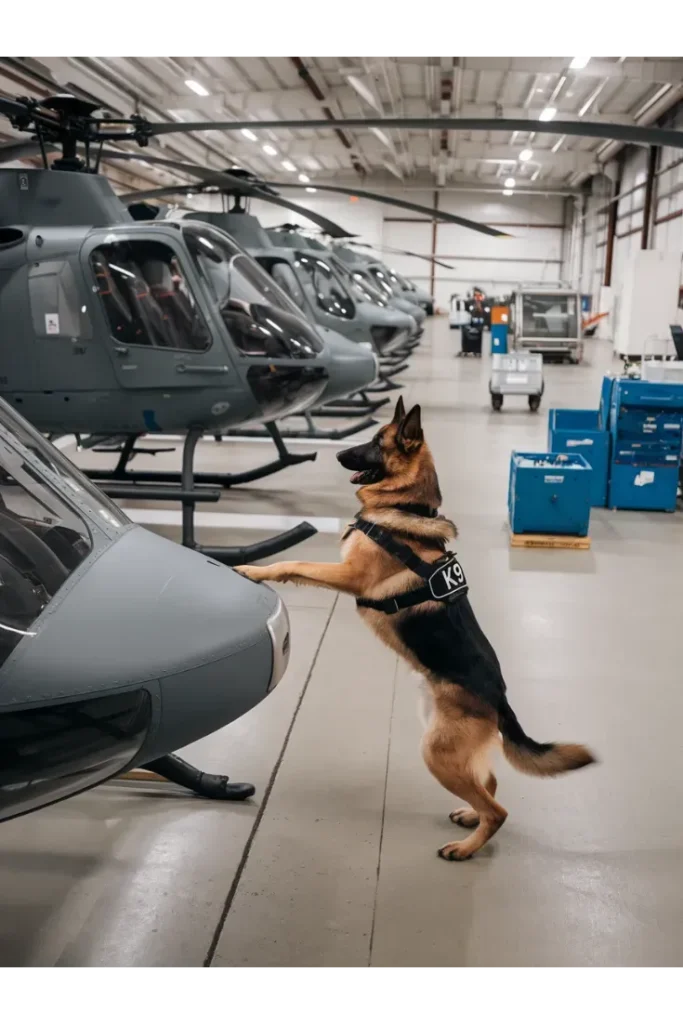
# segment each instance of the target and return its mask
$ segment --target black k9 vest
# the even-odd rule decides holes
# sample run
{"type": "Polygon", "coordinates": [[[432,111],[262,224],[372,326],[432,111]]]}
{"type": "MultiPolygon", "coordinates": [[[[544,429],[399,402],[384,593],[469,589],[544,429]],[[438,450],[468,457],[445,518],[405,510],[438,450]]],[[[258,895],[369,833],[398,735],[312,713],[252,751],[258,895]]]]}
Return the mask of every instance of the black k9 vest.
{"type": "Polygon", "coordinates": [[[357,606],[394,614],[399,611],[429,601],[452,603],[467,594],[468,587],[463,570],[455,554],[447,552],[435,562],[427,563],[420,558],[406,545],[396,540],[388,530],[362,519],[359,514],[351,528],[361,531],[389,554],[402,563],[425,581],[424,586],[390,598],[379,600],[358,598],[356,602],[357,606]]]}

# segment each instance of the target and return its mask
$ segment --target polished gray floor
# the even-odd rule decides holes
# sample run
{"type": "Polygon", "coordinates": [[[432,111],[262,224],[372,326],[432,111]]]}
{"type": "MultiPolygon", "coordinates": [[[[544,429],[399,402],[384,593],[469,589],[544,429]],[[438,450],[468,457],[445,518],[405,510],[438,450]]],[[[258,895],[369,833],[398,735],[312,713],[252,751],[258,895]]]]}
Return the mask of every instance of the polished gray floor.
{"type": "MultiPolygon", "coordinates": [[[[512,551],[508,545],[505,504],[510,450],[544,450],[549,406],[596,407],[602,370],[611,365],[609,348],[596,342],[586,365],[547,367],[544,405],[535,417],[521,400],[510,399],[501,415],[490,412],[487,361],[453,359],[457,335],[437,319],[404,377],[406,402],[420,401],[441,478],[445,510],[461,528],[458,549],[470,581],[472,603],[504,666],[513,705],[529,733],[540,740],[567,739],[588,742],[600,756],[600,765],[561,780],[537,781],[500,765],[499,798],[510,813],[505,827],[478,857],[462,864],[439,861],[435,850],[455,834],[447,816],[454,802],[428,774],[420,759],[415,685],[405,668],[360,625],[350,600],[321,591],[284,588],[293,624],[293,654],[288,674],[272,696],[243,719],[194,746],[187,755],[207,769],[223,770],[258,784],[256,800],[243,806],[209,804],[167,788],[117,782],[0,828],[0,965],[427,966],[680,966],[683,962],[683,828],[680,723],[683,718],[681,587],[683,576],[683,515],[597,511],[592,518],[590,552],[512,551]]],[[[317,460],[227,495],[219,508],[226,512],[347,518],[354,510],[353,491],[327,445],[317,460]]],[[[236,469],[271,457],[267,446],[229,443],[201,446],[202,463],[236,469]]],[[[302,558],[335,559],[337,538],[322,533],[297,549],[302,558]]],[[[262,534],[250,529],[230,529],[229,542],[251,542],[262,534]]],[[[207,539],[227,541],[225,528],[204,531],[207,539]]]]}

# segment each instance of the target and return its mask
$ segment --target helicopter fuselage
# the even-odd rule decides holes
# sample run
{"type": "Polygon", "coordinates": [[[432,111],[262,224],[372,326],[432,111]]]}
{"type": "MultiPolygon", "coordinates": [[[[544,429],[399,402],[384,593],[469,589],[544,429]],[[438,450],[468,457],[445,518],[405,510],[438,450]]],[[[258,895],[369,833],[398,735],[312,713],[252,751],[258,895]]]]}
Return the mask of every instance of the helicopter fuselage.
{"type": "MultiPolygon", "coordinates": [[[[215,432],[241,423],[269,421],[309,406],[324,390],[327,377],[320,339],[294,317],[283,314],[277,330],[266,325],[268,306],[255,321],[249,303],[231,304],[223,316],[196,259],[191,257],[184,230],[178,222],[135,223],[122,206],[117,224],[109,224],[116,211],[106,191],[111,187],[98,176],[46,171],[0,171],[0,211],[7,215],[8,194],[32,193],[36,218],[0,228],[0,394],[43,432],[145,433],[202,427],[215,432]],[[85,213],[107,224],[71,226],[81,213],[71,200],[83,194],[85,213]],[[281,336],[302,333],[289,347],[281,336]]],[[[31,207],[24,198],[17,211],[26,216],[31,207]]]]}

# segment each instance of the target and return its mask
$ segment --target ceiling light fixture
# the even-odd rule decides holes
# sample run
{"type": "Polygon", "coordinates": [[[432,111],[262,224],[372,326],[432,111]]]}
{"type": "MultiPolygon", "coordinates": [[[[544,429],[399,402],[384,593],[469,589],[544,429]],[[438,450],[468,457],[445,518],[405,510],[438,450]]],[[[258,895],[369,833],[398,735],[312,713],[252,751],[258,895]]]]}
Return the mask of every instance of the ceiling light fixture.
{"type": "Polygon", "coordinates": [[[392,148],[392,143],[388,136],[378,127],[374,126],[370,126],[370,131],[385,145],[390,148],[392,148]]]}
{"type": "Polygon", "coordinates": [[[254,132],[247,128],[244,128],[240,130],[244,136],[251,141],[257,141],[257,137],[254,132]]]}
{"type": "Polygon", "coordinates": [[[505,189],[502,194],[506,196],[510,196],[514,194],[512,189],[505,189]]]}
{"type": "Polygon", "coordinates": [[[539,121],[551,121],[555,116],[558,110],[554,107],[548,106],[543,109],[539,115],[539,121]]]}
{"type": "Polygon", "coordinates": [[[269,144],[263,144],[263,151],[269,155],[273,156],[277,155],[277,149],[273,146],[269,144]]]}
{"type": "Polygon", "coordinates": [[[585,68],[591,59],[591,57],[574,57],[569,65],[570,69],[575,70],[579,70],[585,68]]]}
{"type": "Polygon", "coordinates": [[[316,188],[312,187],[307,187],[306,190],[306,192],[310,193],[314,193],[318,190],[316,188]]]}
{"type": "Polygon", "coordinates": [[[347,81],[358,94],[381,115],[383,112],[382,106],[377,97],[370,87],[361,79],[352,74],[345,76],[347,81]]]}
{"type": "Polygon", "coordinates": [[[204,97],[209,96],[209,91],[201,84],[194,80],[185,80],[185,85],[192,91],[199,96],[204,97]]]}
{"type": "Polygon", "coordinates": [[[521,151],[519,155],[519,160],[522,162],[530,161],[533,155],[533,151],[527,148],[521,151]]]}
{"type": "Polygon", "coordinates": [[[299,174],[299,180],[303,183],[308,183],[310,180],[309,176],[303,173],[299,174]]]}
{"type": "Polygon", "coordinates": [[[287,159],[282,161],[282,167],[286,170],[292,172],[296,172],[297,169],[293,162],[287,159]]]}
{"type": "Polygon", "coordinates": [[[506,189],[513,189],[515,186],[515,179],[512,177],[507,177],[504,183],[506,189]]]}

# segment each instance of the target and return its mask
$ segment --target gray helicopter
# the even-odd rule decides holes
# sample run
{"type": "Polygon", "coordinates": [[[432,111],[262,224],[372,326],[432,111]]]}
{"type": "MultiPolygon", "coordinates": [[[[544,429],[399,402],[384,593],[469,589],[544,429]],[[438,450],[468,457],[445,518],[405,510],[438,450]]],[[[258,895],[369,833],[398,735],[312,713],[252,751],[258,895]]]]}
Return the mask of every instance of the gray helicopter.
{"type": "MultiPolygon", "coordinates": [[[[113,435],[122,439],[116,468],[96,473],[114,497],[143,497],[184,502],[183,542],[196,547],[193,526],[194,502],[219,500],[220,491],[197,488],[196,483],[225,487],[258,479],[289,465],[314,459],[315,453],[294,455],[287,450],[274,421],[327,397],[346,394],[374,380],[378,367],[371,352],[326,345],[272,280],[246,253],[208,225],[135,222],[107,181],[76,153],[78,142],[118,138],[120,132],[93,118],[93,104],[62,95],[44,102],[0,100],[0,110],[18,127],[37,132],[39,142],[2,148],[0,161],[16,158],[17,152],[61,146],[62,156],[48,169],[0,171],[0,304],[2,367],[0,392],[45,433],[87,433],[92,444],[113,435]],[[216,433],[249,422],[264,422],[279,452],[275,461],[240,474],[193,474],[195,446],[204,432],[216,433]],[[127,469],[139,435],[186,431],[182,473],[134,472],[127,469]]],[[[211,555],[232,565],[271,554],[316,533],[310,524],[303,523],[275,539],[246,548],[212,549],[211,555]]],[[[323,217],[326,229],[342,230],[323,217]]]]}
{"type": "MultiPolygon", "coordinates": [[[[412,292],[405,288],[398,275],[375,257],[354,250],[345,245],[336,245],[334,250],[339,259],[343,261],[358,278],[374,284],[380,291],[400,309],[404,310],[416,318],[421,325],[427,314],[425,307],[419,300],[417,293],[411,298],[412,292]]],[[[429,297],[433,312],[433,299],[429,297]]]]}
{"type": "Polygon", "coordinates": [[[422,330],[416,318],[400,310],[376,288],[354,276],[349,267],[333,251],[317,239],[304,234],[294,225],[286,224],[266,231],[273,245],[294,250],[300,254],[297,263],[302,269],[303,283],[318,307],[326,297],[322,288],[316,288],[316,260],[322,260],[336,277],[340,278],[353,299],[357,313],[368,322],[373,339],[382,356],[398,349],[406,349],[409,344],[420,337],[422,330]],[[382,319],[378,321],[378,309],[386,311],[382,319]]]}
{"type": "MultiPolygon", "coordinates": [[[[394,269],[386,267],[395,277],[405,297],[410,301],[420,306],[428,316],[434,315],[435,303],[433,295],[425,289],[418,286],[412,281],[394,269]]],[[[456,269],[448,264],[433,257],[403,249],[384,245],[373,245],[353,240],[347,243],[350,247],[402,255],[425,260],[433,264],[438,265],[450,270],[456,269]]],[[[363,253],[368,260],[375,261],[377,257],[371,257],[369,253],[363,253]]]]}
{"type": "Polygon", "coordinates": [[[246,713],[270,693],[284,674],[289,658],[289,626],[286,608],[272,589],[252,583],[229,568],[137,526],[6,402],[0,400],[0,783],[0,821],[22,815],[92,787],[140,765],[209,798],[239,800],[252,796],[255,787],[203,772],[170,753],[204,737],[246,713]]]}

